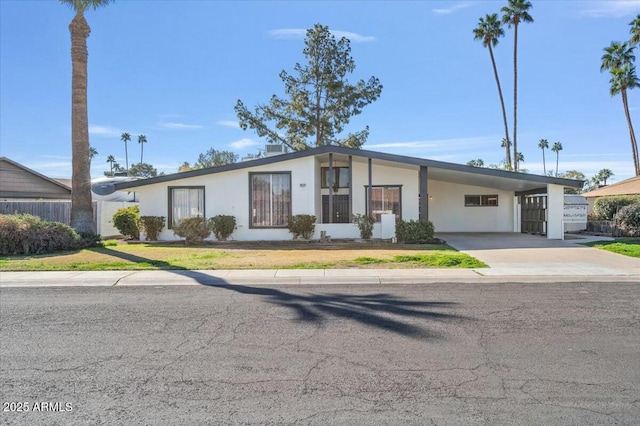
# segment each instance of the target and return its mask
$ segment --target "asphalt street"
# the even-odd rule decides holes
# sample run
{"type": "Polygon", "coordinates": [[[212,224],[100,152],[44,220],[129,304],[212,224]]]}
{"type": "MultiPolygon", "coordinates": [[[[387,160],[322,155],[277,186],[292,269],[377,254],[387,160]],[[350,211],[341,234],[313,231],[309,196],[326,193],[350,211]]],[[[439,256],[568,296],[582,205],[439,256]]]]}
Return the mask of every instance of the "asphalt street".
{"type": "Polygon", "coordinates": [[[301,285],[259,286],[232,284],[224,286],[171,286],[160,283],[141,287],[53,287],[0,289],[0,369],[2,409],[0,423],[10,425],[83,425],[87,424],[194,425],[204,424],[343,425],[640,425],[640,284],[629,282],[445,283],[382,285],[301,285]]]}

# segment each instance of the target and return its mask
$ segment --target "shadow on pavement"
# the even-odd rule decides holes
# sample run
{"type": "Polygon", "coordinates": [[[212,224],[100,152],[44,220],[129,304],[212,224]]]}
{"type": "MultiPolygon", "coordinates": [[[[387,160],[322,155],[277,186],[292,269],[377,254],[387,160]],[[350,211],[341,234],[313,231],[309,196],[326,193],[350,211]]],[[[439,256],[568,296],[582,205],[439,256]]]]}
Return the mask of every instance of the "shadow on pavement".
{"type": "MultiPolygon", "coordinates": [[[[457,303],[407,300],[387,293],[376,293],[359,295],[335,293],[321,294],[296,294],[273,288],[233,284],[229,283],[223,279],[196,271],[180,269],[166,269],[167,272],[190,278],[204,286],[250,295],[260,296],[270,303],[287,308],[295,312],[296,316],[295,321],[321,323],[327,320],[341,318],[413,338],[436,338],[441,336],[425,327],[426,321],[436,321],[440,322],[460,320],[470,320],[470,318],[458,315],[438,312],[433,309],[445,309],[453,307],[457,303]]],[[[157,267],[170,267],[170,263],[154,261],[143,257],[112,251],[110,255],[135,262],[153,263],[164,263],[157,267]]]]}

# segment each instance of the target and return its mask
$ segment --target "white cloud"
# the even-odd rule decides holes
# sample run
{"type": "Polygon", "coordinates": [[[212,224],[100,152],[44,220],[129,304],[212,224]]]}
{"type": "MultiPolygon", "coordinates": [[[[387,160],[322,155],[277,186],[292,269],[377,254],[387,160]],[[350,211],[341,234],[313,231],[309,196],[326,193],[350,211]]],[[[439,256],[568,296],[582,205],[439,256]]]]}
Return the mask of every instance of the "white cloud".
{"type": "Polygon", "coordinates": [[[590,8],[583,11],[582,14],[589,17],[598,18],[617,18],[626,16],[640,12],[640,0],[608,0],[606,1],[588,2],[590,8]]]}
{"type": "Polygon", "coordinates": [[[367,144],[363,147],[366,149],[387,149],[391,148],[396,149],[425,149],[443,151],[467,150],[471,145],[475,147],[498,143],[499,147],[500,136],[479,136],[481,137],[441,139],[414,141],[367,144]]]}
{"type": "Polygon", "coordinates": [[[200,129],[204,127],[205,126],[199,125],[188,124],[176,122],[161,122],[159,125],[160,127],[168,129],[200,129]]]}
{"type": "Polygon", "coordinates": [[[89,125],[89,133],[91,136],[110,137],[119,137],[122,133],[120,130],[110,126],[89,125]]]}
{"type": "Polygon", "coordinates": [[[248,138],[244,138],[230,143],[229,145],[234,149],[239,150],[258,145],[258,142],[248,138]]]}
{"type": "Polygon", "coordinates": [[[227,127],[239,128],[239,122],[234,120],[219,120],[221,121],[217,121],[216,124],[227,127]]]}
{"type": "MultiPolygon", "coordinates": [[[[276,39],[303,39],[306,35],[307,29],[275,29],[268,32],[269,36],[276,39]]],[[[356,43],[359,42],[371,42],[377,39],[373,36],[366,36],[351,32],[336,30],[330,30],[331,33],[338,38],[346,37],[351,41],[356,43]]]]}
{"type": "Polygon", "coordinates": [[[460,10],[473,6],[474,5],[470,2],[459,2],[461,3],[456,3],[446,8],[438,8],[432,9],[432,13],[433,12],[440,15],[446,15],[451,14],[460,10]]]}

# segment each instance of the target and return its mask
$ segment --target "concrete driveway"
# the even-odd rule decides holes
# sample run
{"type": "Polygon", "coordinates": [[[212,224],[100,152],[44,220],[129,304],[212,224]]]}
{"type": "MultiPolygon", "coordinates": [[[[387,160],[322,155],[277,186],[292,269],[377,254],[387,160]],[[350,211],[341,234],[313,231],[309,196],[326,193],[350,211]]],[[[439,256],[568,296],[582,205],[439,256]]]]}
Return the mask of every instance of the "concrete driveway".
{"type": "Polygon", "coordinates": [[[488,264],[490,268],[475,269],[481,275],[536,275],[559,276],[564,275],[587,276],[621,276],[640,275],[640,259],[625,256],[598,249],[587,247],[579,243],[597,240],[606,240],[606,237],[597,237],[572,235],[566,240],[550,240],[543,236],[514,233],[440,233],[435,236],[444,240],[451,246],[488,264]]]}

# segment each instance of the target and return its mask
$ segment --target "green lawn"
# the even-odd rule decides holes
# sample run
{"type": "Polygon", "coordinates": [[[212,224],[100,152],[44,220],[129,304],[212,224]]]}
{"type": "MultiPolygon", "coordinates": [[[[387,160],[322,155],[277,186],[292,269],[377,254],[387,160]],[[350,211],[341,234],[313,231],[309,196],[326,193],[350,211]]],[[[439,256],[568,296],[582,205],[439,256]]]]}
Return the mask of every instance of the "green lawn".
{"type": "Polygon", "coordinates": [[[302,242],[268,243],[240,243],[236,242],[190,247],[174,244],[116,244],[110,243],[104,247],[40,255],[0,257],[0,271],[45,271],[58,270],[62,271],[183,269],[190,270],[231,269],[333,269],[356,268],[475,268],[488,266],[483,263],[446,245],[410,245],[383,243],[342,243],[325,245],[302,242]]]}
{"type": "Polygon", "coordinates": [[[614,241],[597,241],[589,243],[584,243],[584,245],[605,250],[616,253],[632,257],[640,258],[640,238],[619,238],[614,241]]]}

